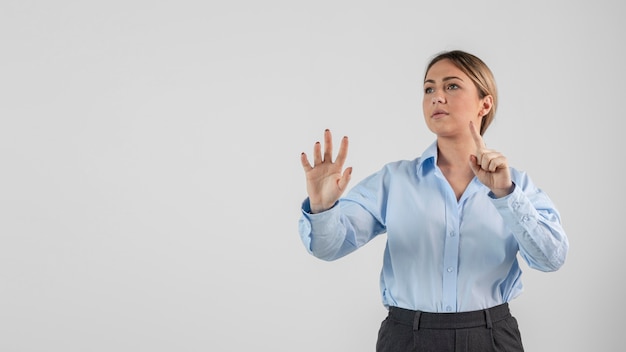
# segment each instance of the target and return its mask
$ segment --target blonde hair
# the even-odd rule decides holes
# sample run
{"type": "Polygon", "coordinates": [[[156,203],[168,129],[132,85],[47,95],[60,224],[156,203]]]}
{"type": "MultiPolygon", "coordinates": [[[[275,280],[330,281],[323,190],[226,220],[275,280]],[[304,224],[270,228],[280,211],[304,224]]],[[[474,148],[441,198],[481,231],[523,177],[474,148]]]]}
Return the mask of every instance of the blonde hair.
{"type": "Polygon", "coordinates": [[[495,79],[489,67],[478,57],[469,53],[459,50],[440,52],[432,59],[427,66],[425,73],[425,77],[432,66],[439,61],[446,59],[466,74],[473,82],[478,90],[479,98],[483,98],[491,94],[493,101],[492,106],[489,112],[482,117],[480,132],[482,136],[493,120],[495,116],[498,101],[497,90],[495,79]]]}

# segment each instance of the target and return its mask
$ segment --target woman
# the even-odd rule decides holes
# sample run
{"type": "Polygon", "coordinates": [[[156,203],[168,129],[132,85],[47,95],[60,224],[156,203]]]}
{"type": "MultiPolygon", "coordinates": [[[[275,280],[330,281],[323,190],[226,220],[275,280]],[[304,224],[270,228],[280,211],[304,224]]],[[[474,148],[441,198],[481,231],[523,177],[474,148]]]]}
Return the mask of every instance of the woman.
{"type": "Polygon", "coordinates": [[[304,245],[316,257],[326,260],[334,260],[350,253],[380,234],[388,234],[380,283],[383,304],[390,310],[379,331],[376,351],[524,351],[516,321],[509,311],[508,302],[522,293],[521,272],[517,260],[518,251],[530,267],[543,271],[555,271],[563,265],[569,245],[558,212],[548,196],[533,184],[528,175],[509,166],[505,155],[485,147],[482,136],[495,116],[497,101],[497,90],[491,70],[477,56],[461,51],[449,51],[435,56],[427,66],[424,81],[423,112],[427,126],[436,136],[436,140],[416,160],[391,162],[355,186],[343,197],[353,168],[342,169],[349,149],[347,136],[342,139],[336,160],[332,162],[332,137],[329,130],[324,131],[324,154],[318,141],[314,146],[312,167],[305,152],[300,157],[306,175],[308,198],[303,202],[299,230],[304,245]]]}

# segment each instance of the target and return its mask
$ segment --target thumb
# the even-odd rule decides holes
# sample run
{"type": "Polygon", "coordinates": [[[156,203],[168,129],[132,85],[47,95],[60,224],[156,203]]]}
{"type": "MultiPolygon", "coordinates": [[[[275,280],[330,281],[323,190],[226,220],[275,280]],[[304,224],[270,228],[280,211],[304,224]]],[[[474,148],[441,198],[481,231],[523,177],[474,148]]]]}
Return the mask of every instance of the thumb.
{"type": "Polygon", "coordinates": [[[478,175],[479,171],[480,173],[481,168],[477,163],[477,157],[474,155],[470,155],[469,160],[469,165],[475,175],[478,175]]]}
{"type": "Polygon", "coordinates": [[[339,188],[342,192],[346,189],[349,182],[351,178],[352,168],[353,167],[349,167],[344,170],[344,171],[338,183],[339,188]]]}

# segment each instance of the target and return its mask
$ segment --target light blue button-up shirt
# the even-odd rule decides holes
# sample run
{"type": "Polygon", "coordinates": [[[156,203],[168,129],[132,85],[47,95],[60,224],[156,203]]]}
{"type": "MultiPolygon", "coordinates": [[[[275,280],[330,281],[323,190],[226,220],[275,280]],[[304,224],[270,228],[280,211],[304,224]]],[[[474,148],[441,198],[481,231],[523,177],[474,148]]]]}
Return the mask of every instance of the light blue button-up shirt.
{"type": "Polygon", "coordinates": [[[383,305],[430,312],[461,312],[488,308],[510,301],[522,292],[521,272],[517,259],[518,252],[530,267],[543,271],[555,271],[563,265],[569,247],[568,240],[560,222],[560,215],[547,195],[534,185],[525,173],[511,167],[511,176],[516,188],[508,196],[496,199],[487,187],[474,178],[458,201],[451,187],[436,164],[437,146],[435,141],[420,158],[410,161],[398,161],[387,164],[381,170],[359,182],[328,211],[311,215],[308,199],[303,202],[299,230],[302,241],[310,253],[323,260],[334,260],[347,255],[381,234],[388,234],[380,280],[383,305]]]}

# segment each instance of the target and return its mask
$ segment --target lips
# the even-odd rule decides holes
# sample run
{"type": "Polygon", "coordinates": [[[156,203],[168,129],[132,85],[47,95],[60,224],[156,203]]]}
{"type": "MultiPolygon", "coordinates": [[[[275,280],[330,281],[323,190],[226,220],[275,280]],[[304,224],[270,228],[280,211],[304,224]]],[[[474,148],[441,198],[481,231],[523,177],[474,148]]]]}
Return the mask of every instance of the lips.
{"type": "Polygon", "coordinates": [[[448,112],[444,110],[438,109],[431,114],[432,119],[433,118],[441,118],[448,115],[448,112]]]}

